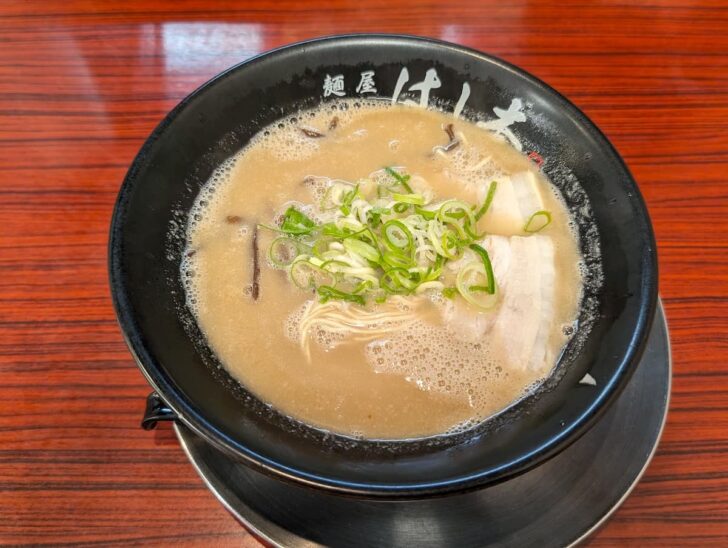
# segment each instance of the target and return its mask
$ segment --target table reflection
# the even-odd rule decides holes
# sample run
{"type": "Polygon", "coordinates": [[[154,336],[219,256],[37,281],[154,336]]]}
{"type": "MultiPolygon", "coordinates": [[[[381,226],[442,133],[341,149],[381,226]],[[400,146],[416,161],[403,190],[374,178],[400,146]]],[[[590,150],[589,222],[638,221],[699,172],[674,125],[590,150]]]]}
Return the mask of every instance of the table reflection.
{"type": "Polygon", "coordinates": [[[259,53],[263,50],[262,26],[257,24],[239,23],[170,22],[161,24],[161,52],[164,58],[164,68],[167,73],[177,72],[206,73],[211,66],[218,66],[220,57],[229,58],[233,56],[239,62],[259,53]]]}

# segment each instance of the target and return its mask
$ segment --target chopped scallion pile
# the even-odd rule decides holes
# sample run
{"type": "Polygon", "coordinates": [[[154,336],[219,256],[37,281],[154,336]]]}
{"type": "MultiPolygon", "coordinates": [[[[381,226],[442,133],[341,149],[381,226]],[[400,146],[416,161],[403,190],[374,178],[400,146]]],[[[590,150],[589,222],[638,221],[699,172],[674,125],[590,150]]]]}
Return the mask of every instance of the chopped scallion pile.
{"type": "MultiPolygon", "coordinates": [[[[485,236],[478,233],[477,223],[489,209],[497,188],[495,181],[490,184],[484,203],[479,206],[455,199],[431,204],[426,192],[417,192],[410,183],[412,177],[399,168],[386,167],[376,182],[367,180],[362,184],[352,185],[343,181],[333,181],[318,206],[323,222],[316,222],[299,208],[290,205],[276,226],[261,225],[282,234],[272,242],[268,254],[272,265],[287,270],[293,283],[302,289],[315,290],[321,301],[338,300],[364,305],[370,300],[381,304],[390,296],[416,294],[426,290],[439,290],[444,297],[452,299],[458,294],[480,310],[490,310],[497,298],[497,286],[488,252],[476,242],[485,236]],[[445,285],[444,268],[449,261],[460,259],[469,249],[477,259],[465,261],[457,273],[454,287],[445,285]]],[[[539,211],[532,216],[524,228],[525,232],[536,232],[548,224],[552,218],[547,211],[539,211]]]]}

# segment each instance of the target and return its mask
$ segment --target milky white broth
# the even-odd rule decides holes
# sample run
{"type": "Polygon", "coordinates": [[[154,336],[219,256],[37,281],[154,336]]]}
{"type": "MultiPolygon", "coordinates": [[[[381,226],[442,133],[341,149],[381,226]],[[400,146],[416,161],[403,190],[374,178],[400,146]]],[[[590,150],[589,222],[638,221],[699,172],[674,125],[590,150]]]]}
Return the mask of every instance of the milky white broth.
{"type": "MultiPolygon", "coordinates": [[[[341,102],[304,112],[269,127],[217,171],[202,190],[191,213],[182,273],[189,305],[211,348],[229,373],[264,402],[304,423],[350,436],[380,439],[415,438],[462,431],[511,405],[543,381],[553,369],[577,315],[582,285],[578,244],[566,209],[557,191],[531,161],[501,138],[449,114],[407,106],[341,102]],[[301,341],[301,319],[318,305],[317,296],[292,284],[285,270],[274,268],[267,259],[268,248],[277,234],[256,224],[273,224],[292,202],[316,219],[316,205],[328,180],[360,181],[386,166],[399,166],[412,176],[412,184],[433,194],[435,202],[455,198],[480,205],[485,185],[530,173],[552,222],[537,234],[528,235],[503,212],[506,183],[502,183],[487,214],[479,222],[478,229],[489,234],[482,245],[490,252],[502,301],[490,312],[475,311],[458,295],[449,300],[436,290],[367,306],[368,313],[395,311],[407,320],[378,331],[374,337],[347,335],[314,325],[301,341]],[[256,232],[260,272],[256,301],[253,294],[253,236],[256,232]],[[450,140],[444,129],[451,122],[461,144],[448,152],[432,152],[450,140]],[[513,262],[518,256],[543,257],[525,269],[513,262]],[[301,131],[302,125],[324,135],[315,139],[301,131]],[[502,256],[513,259],[505,275],[502,256]],[[537,311],[532,319],[523,317],[523,309],[537,311]],[[536,292],[520,294],[527,287],[538,287],[536,292]]],[[[347,303],[355,318],[360,305],[347,303]]]]}

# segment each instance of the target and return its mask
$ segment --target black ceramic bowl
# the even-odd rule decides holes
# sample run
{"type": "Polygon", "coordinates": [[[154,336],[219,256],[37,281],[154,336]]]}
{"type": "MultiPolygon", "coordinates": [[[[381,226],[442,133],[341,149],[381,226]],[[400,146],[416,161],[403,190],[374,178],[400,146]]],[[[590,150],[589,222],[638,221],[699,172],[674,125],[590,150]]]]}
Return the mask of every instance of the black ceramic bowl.
{"type": "Polygon", "coordinates": [[[138,153],[119,192],[110,233],[110,280],[117,315],[129,346],[143,372],[179,420],[209,442],[256,469],[278,477],[345,494],[390,497],[421,497],[474,488],[507,479],[544,461],[569,445],[589,428],[624,386],[640,357],[656,306],[657,276],[655,243],[645,205],[627,168],[607,139],[576,107],[544,83],[505,62],[453,44],[411,37],[365,35],[333,37],[301,43],[260,55],[221,74],[187,97],[163,120],[138,153]],[[519,98],[527,120],[509,126],[526,151],[542,156],[544,171],[562,191],[579,224],[582,246],[587,258],[589,283],[579,330],[558,365],[556,374],[534,395],[470,432],[434,440],[385,443],[349,439],[317,431],[274,412],[232,380],[219,365],[185,306],[179,271],[187,214],[198,191],[218,165],[241,148],[261,128],[302,107],[336,99],[338,92],[354,97],[363,72],[372,70],[378,96],[391,100],[398,82],[405,82],[398,99],[422,100],[422,93],[409,87],[436,74],[436,81],[425,100],[451,110],[470,87],[464,113],[486,120],[498,119],[493,108],[506,109],[519,98]],[[597,382],[596,387],[578,383],[588,371],[597,382]],[[601,247],[601,262],[592,251],[595,242],[601,247]]]}

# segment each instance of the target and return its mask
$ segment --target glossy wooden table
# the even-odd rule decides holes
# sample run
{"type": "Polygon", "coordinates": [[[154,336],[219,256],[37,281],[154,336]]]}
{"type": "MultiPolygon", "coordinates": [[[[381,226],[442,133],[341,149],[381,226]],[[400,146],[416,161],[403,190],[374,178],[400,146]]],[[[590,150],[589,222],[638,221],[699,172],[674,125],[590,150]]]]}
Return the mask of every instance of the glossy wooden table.
{"type": "Polygon", "coordinates": [[[168,424],[149,434],[138,427],[147,387],[126,349],[114,319],[106,277],[107,230],[115,196],[129,163],[151,129],[181,98],[222,69],[269,48],[317,35],[359,31],[401,32],[432,36],[479,48],[523,67],[565,93],[607,133],[628,162],[648,202],[659,242],[661,289],[673,338],[674,382],[670,416],[659,451],[642,482],[616,515],[591,540],[592,545],[641,545],[728,544],[728,20],[728,4],[718,0],[695,1],[591,2],[416,1],[395,7],[395,2],[210,2],[187,0],[140,3],[88,1],[30,2],[4,0],[0,5],[0,496],[0,543],[108,543],[128,541],[152,544],[257,545],[207,491],[185,459],[168,424]]]}

